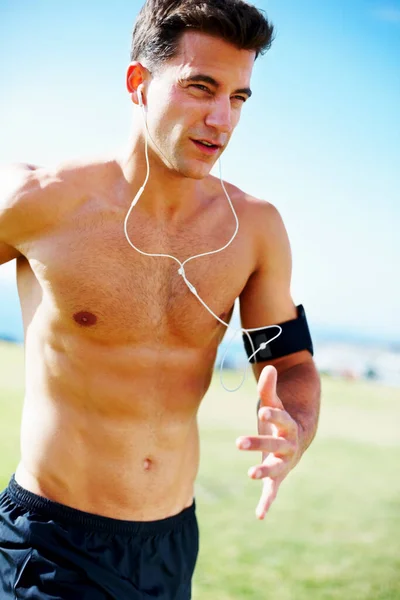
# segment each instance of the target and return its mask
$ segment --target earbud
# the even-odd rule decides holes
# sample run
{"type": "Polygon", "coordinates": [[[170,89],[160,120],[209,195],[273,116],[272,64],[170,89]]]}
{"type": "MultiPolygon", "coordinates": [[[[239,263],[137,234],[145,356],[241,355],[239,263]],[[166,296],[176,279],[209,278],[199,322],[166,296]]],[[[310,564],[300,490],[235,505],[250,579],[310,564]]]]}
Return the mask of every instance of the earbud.
{"type": "Polygon", "coordinates": [[[143,86],[139,86],[137,90],[137,94],[139,103],[139,105],[142,109],[144,105],[143,104],[142,87],[143,86]]]}
{"type": "Polygon", "coordinates": [[[238,387],[234,389],[227,388],[222,379],[222,371],[227,353],[235,337],[233,337],[228,345],[222,360],[220,368],[220,375],[221,383],[225,390],[232,392],[238,390],[243,384],[246,378],[250,362],[260,350],[266,349],[267,345],[276,339],[282,332],[282,327],[275,325],[266,326],[266,328],[278,328],[280,332],[266,342],[261,344],[257,350],[254,346],[250,333],[264,329],[265,327],[246,329],[241,328],[237,329],[233,328],[231,324],[221,319],[205,302],[200,296],[195,287],[187,278],[185,272],[185,264],[195,259],[216,254],[223,251],[230,246],[238,234],[239,226],[239,220],[231,199],[226,188],[222,177],[221,162],[219,176],[223,191],[227,199],[236,223],[235,230],[229,241],[223,247],[190,257],[183,262],[176,257],[172,255],[161,253],[152,253],[146,252],[134,245],[129,236],[127,229],[128,222],[132,211],[142,195],[148,182],[150,175],[150,165],[148,147],[148,140],[151,139],[147,126],[146,113],[146,108],[143,101],[142,91],[144,86],[141,83],[136,90],[139,107],[140,107],[144,124],[145,140],[145,155],[147,168],[146,179],[133,200],[125,218],[124,225],[124,229],[125,237],[130,246],[141,255],[151,257],[169,258],[175,261],[179,265],[178,274],[182,277],[184,282],[190,291],[207,311],[213,317],[220,323],[229,329],[234,329],[235,336],[240,332],[246,334],[248,338],[253,352],[248,361],[243,376],[242,381],[238,387]]]}

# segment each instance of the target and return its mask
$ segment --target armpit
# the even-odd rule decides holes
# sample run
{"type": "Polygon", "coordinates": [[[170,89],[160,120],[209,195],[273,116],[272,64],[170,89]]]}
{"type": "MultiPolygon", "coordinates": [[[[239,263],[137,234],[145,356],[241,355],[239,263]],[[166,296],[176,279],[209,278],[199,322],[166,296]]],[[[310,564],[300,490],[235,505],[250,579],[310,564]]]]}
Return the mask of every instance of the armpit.
{"type": "Polygon", "coordinates": [[[22,256],[20,252],[11,246],[3,242],[0,242],[0,265],[4,264],[8,262],[21,256],[22,256]]]}

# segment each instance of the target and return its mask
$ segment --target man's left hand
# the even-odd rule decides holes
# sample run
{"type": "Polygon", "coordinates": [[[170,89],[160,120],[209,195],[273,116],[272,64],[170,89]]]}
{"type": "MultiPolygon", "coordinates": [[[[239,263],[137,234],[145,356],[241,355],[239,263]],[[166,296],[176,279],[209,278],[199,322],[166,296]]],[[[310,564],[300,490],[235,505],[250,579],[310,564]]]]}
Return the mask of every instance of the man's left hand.
{"type": "Polygon", "coordinates": [[[247,451],[262,451],[262,463],[250,468],[248,474],[252,479],[263,480],[263,487],[261,497],[256,510],[256,517],[262,521],[276,496],[281,483],[298,461],[300,457],[299,434],[299,426],[285,410],[283,405],[277,394],[277,370],[272,366],[268,366],[263,369],[258,382],[258,391],[260,399],[260,407],[258,413],[258,436],[239,437],[236,442],[238,448],[247,451]]]}

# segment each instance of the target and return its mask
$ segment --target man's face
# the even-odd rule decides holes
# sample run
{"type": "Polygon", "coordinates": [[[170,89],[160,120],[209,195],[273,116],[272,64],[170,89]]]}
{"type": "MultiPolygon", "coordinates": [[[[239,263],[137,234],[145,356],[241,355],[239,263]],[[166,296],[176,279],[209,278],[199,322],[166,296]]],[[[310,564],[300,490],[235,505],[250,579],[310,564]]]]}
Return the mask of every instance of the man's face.
{"type": "Polygon", "coordinates": [[[166,62],[152,78],[147,90],[147,121],[150,135],[155,145],[150,141],[150,146],[166,166],[182,176],[198,179],[207,176],[218,158],[226,147],[235,128],[238,123],[243,105],[250,95],[250,80],[256,53],[245,50],[240,50],[218,38],[196,32],[187,32],[183,35],[177,55],[166,62]]]}

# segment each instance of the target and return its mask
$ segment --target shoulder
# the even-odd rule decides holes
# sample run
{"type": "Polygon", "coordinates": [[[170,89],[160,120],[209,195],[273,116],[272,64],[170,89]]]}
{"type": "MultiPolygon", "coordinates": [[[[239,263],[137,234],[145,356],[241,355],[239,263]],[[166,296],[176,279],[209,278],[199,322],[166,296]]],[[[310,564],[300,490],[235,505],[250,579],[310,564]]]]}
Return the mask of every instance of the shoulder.
{"type": "Polygon", "coordinates": [[[89,185],[89,181],[95,178],[94,174],[102,168],[100,163],[76,161],[70,161],[51,167],[36,166],[24,163],[0,165],[0,240],[12,243],[38,233],[45,228],[61,219],[78,201],[89,185]]]}
{"type": "MultiPolygon", "coordinates": [[[[29,220],[24,218],[26,211],[36,207],[38,199],[47,188],[49,176],[43,168],[28,164],[18,163],[16,164],[8,164],[0,166],[0,235],[2,241],[14,241],[14,234],[23,232],[29,227],[29,220]]],[[[31,223],[37,219],[34,211],[32,211],[31,218],[31,223]]]]}
{"type": "Polygon", "coordinates": [[[91,184],[100,177],[109,169],[109,163],[104,161],[68,161],[49,167],[37,166],[21,163],[5,165],[0,165],[0,206],[9,207],[24,200],[33,199],[49,199],[54,195],[66,195],[73,198],[75,194],[79,194],[79,190],[85,190],[91,184]]]}
{"type": "MultiPolygon", "coordinates": [[[[271,202],[265,199],[261,199],[251,195],[229,182],[224,181],[224,186],[234,206],[235,210],[242,212],[245,219],[256,224],[259,218],[266,222],[271,224],[271,226],[278,221],[282,220],[278,210],[271,202]]],[[[221,183],[219,179],[215,177],[212,177],[212,185],[214,190],[222,197],[221,192],[221,183]]]]}
{"type": "Polygon", "coordinates": [[[15,163],[13,164],[6,164],[0,165],[0,206],[3,208],[10,207],[15,203],[17,199],[35,189],[36,185],[37,177],[36,173],[39,167],[27,164],[19,163],[15,163]]]}
{"type": "Polygon", "coordinates": [[[61,174],[58,169],[54,169],[24,164],[13,164],[0,167],[0,217],[2,221],[4,230],[4,218],[7,223],[7,229],[11,232],[17,227],[20,233],[31,227],[35,227],[46,214],[49,219],[56,202],[51,202],[63,188],[63,182],[61,174]]]}
{"type": "Polygon", "coordinates": [[[257,273],[263,277],[271,277],[275,280],[278,278],[286,281],[290,279],[292,270],[292,256],[290,242],[283,219],[277,207],[269,201],[251,195],[230,183],[224,182],[225,187],[231,199],[239,220],[239,230],[247,239],[253,250],[253,275],[257,273]]]}
{"type": "MultiPolygon", "coordinates": [[[[251,237],[258,247],[261,253],[265,253],[266,248],[272,250],[280,246],[287,246],[289,242],[285,226],[281,215],[277,207],[269,201],[251,195],[231,183],[223,181],[225,188],[231,200],[240,222],[240,226],[246,235],[251,237]]],[[[216,189],[221,189],[221,184],[219,178],[213,178],[213,184],[216,189]]]]}
{"type": "Polygon", "coordinates": [[[38,188],[44,189],[62,184],[73,184],[84,181],[89,178],[93,178],[109,168],[116,161],[98,160],[89,160],[83,161],[81,160],[71,161],[62,162],[54,166],[41,166],[24,163],[20,163],[0,164],[0,190],[4,196],[7,191],[10,194],[19,190],[29,191],[33,191],[38,188]]]}
{"type": "Polygon", "coordinates": [[[0,165],[0,190],[1,206],[10,208],[33,197],[39,197],[50,190],[59,187],[62,181],[66,169],[62,167],[51,168],[22,163],[0,165]]]}

